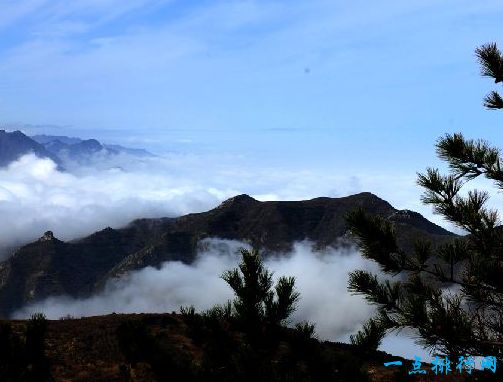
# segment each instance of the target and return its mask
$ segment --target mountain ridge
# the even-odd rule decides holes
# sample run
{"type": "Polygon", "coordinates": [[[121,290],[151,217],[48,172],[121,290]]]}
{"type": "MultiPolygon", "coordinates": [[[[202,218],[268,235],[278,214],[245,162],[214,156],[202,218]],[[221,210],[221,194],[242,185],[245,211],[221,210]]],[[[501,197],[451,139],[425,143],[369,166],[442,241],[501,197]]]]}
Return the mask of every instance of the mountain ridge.
{"type": "Polygon", "coordinates": [[[83,139],[75,137],[44,135],[35,135],[30,137],[30,138],[44,146],[49,151],[59,157],[67,157],[78,162],[86,162],[87,159],[94,154],[101,153],[104,155],[110,155],[127,154],[139,157],[153,157],[153,154],[144,149],[134,148],[130,148],[115,144],[105,144],[94,138],[88,139],[83,139]]]}
{"type": "Polygon", "coordinates": [[[67,295],[78,298],[87,297],[101,290],[109,280],[148,266],[159,267],[166,261],[180,261],[190,265],[197,256],[198,244],[203,239],[216,238],[242,241],[261,248],[265,255],[288,252],[296,241],[310,240],[316,248],[337,247],[351,245],[344,219],[345,214],[356,207],[361,207],[370,213],[383,216],[396,224],[399,242],[410,245],[414,238],[425,237],[437,244],[456,236],[415,213],[401,214],[386,201],[370,193],[362,193],[341,198],[318,198],[302,201],[272,201],[260,202],[247,195],[239,195],[225,201],[215,208],[205,212],[190,214],[174,218],[138,219],[119,229],[106,228],[86,237],[66,242],[58,240],[52,232],[46,232],[42,238],[20,248],[8,259],[0,264],[0,315],[7,315],[26,304],[55,295],[67,295]]]}
{"type": "Polygon", "coordinates": [[[31,153],[42,159],[46,158],[50,159],[57,164],[59,170],[68,170],[68,166],[64,164],[69,160],[74,161],[80,164],[86,164],[92,159],[94,155],[101,155],[100,160],[104,156],[113,156],[121,154],[125,154],[140,158],[154,157],[155,155],[144,149],[130,148],[118,145],[104,144],[95,139],[82,139],[74,137],[43,135],[39,135],[29,136],[18,130],[11,132],[4,130],[0,130],[0,167],[4,167],[17,160],[22,156],[31,153]]]}

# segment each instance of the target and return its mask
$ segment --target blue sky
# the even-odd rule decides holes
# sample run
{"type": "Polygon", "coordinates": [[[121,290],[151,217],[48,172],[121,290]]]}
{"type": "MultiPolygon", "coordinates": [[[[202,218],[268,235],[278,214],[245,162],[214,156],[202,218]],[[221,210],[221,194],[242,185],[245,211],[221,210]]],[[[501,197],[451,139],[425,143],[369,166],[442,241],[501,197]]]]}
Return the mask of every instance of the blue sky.
{"type": "Polygon", "coordinates": [[[500,40],[503,5],[500,1],[437,1],[425,0],[397,1],[193,1],[161,0],[0,0],[0,121],[4,124],[14,123],[46,126],[36,131],[95,137],[160,151],[177,150],[187,151],[238,152],[260,162],[330,169],[341,167],[371,171],[392,170],[412,174],[435,162],[433,143],[444,132],[463,131],[469,136],[486,138],[503,146],[501,113],[484,110],[481,104],[482,96],[495,87],[491,80],[481,78],[473,51],[481,43],[500,40]]]}

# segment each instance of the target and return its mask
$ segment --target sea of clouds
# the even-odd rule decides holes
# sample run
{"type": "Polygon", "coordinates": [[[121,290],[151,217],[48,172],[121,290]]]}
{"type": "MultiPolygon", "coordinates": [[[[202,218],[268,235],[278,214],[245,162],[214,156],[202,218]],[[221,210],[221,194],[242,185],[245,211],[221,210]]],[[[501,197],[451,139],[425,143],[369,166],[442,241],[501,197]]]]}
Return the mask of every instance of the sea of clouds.
{"type": "MultiPolygon", "coordinates": [[[[364,191],[372,191],[397,207],[418,210],[431,218],[427,208],[421,209],[414,180],[407,177],[365,176],[345,173],[323,174],[301,169],[254,166],[240,156],[177,154],[136,160],[116,157],[108,163],[101,162],[100,166],[76,167],[67,172],[58,171],[54,162],[28,154],[0,171],[0,215],[5,223],[0,230],[0,259],[7,259],[14,247],[32,241],[51,229],[59,239],[69,240],[81,237],[109,226],[119,229],[135,218],[173,216],[208,210],[236,194],[246,193],[260,200],[300,200],[323,196],[344,196],[364,191]]],[[[102,293],[85,300],[76,300],[63,296],[55,296],[24,308],[16,313],[15,317],[26,317],[41,310],[50,317],[96,315],[114,312],[159,312],[178,310],[181,305],[193,305],[200,311],[232,298],[232,292],[219,277],[224,270],[234,267],[238,262],[237,248],[244,244],[214,240],[202,246],[197,261],[190,266],[174,262],[164,264],[160,269],[146,268],[131,274],[125,279],[110,282],[102,293]]],[[[298,243],[289,255],[267,259],[267,266],[278,275],[295,275],[302,298],[291,322],[310,321],[316,323],[318,337],[325,339],[347,341],[374,310],[359,296],[351,296],[347,291],[347,274],[357,268],[375,270],[375,266],[362,258],[356,250],[343,252],[328,250],[324,252],[314,251],[308,243],[298,243]]],[[[423,353],[405,337],[392,335],[384,340],[383,349],[408,357],[423,353]]]]}

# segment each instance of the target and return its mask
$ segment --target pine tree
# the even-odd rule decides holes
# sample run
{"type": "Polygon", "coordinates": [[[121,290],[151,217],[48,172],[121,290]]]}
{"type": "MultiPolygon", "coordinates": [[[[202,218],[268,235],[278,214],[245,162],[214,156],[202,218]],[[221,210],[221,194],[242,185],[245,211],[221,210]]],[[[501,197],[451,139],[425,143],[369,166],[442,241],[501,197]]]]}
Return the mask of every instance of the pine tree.
{"type": "MultiPolygon", "coordinates": [[[[376,317],[372,318],[356,336],[352,336],[353,343],[376,348],[387,332],[407,327],[414,329],[420,344],[432,350],[451,356],[463,355],[496,356],[501,363],[503,356],[503,229],[499,225],[498,212],[487,207],[488,193],[477,190],[464,191],[468,182],[481,176],[493,181],[497,188],[503,189],[503,174],[501,153],[499,149],[482,140],[471,140],[458,133],[447,134],[439,139],[436,145],[437,155],[449,165],[449,175],[442,175],[438,169],[428,168],[424,174],[418,174],[417,184],[425,189],[421,201],[433,207],[434,212],[467,231],[467,235],[438,246],[424,241],[416,241],[412,251],[405,251],[398,245],[395,230],[392,224],[383,217],[369,215],[360,209],[349,214],[347,219],[348,227],[357,239],[363,256],[376,261],[384,273],[396,277],[382,278],[366,271],[358,270],[350,273],[349,290],[362,295],[378,308],[376,317]]],[[[491,77],[498,83],[503,81],[503,57],[496,44],[492,43],[476,48],[476,54],[482,69],[482,75],[491,77]]],[[[503,98],[494,91],[485,97],[484,104],[489,109],[503,109],[503,98]]]]}
{"type": "Polygon", "coordinates": [[[258,250],[254,249],[251,251],[245,249],[241,249],[242,260],[239,267],[225,272],[222,277],[229,285],[233,290],[236,296],[233,305],[235,312],[235,316],[248,328],[255,328],[263,323],[275,325],[279,325],[289,318],[294,311],[300,295],[295,289],[295,277],[280,277],[273,289],[273,274],[265,268],[258,250]]]}

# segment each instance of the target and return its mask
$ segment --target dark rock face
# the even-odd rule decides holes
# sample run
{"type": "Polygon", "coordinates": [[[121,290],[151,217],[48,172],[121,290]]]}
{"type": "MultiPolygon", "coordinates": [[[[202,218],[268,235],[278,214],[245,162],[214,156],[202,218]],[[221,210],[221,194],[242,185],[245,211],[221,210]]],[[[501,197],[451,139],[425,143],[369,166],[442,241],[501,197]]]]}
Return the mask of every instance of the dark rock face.
{"type": "Polygon", "coordinates": [[[263,249],[267,253],[289,251],[295,241],[310,240],[319,248],[341,245],[341,240],[347,242],[347,232],[345,222],[345,214],[357,207],[362,207],[371,213],[384,216],[396,223],[399,239],[405,243],[410,243],[418,236],[427,237],[436,244],[456,236],[431,222],[413,211],[397,211],[387,202],[370,193],[361,193],[356,195],[340,198],[320,198],[304,201],[260,202],[246,195],[239,195],[224,202],[216,208],[207,212],[187,215],[177,218],[145,219],[136,220],[123,229],[116,230],[108,228],[82,239],[70,242],[58,241],[51,232],[46,232],[42,238],[21,248],[9,259],[0,264],[0,315],[6,315],[28,302],[39,300],[52,295],[66,294],[76,297],[85,297],[97,291],[112,277],[117,277],[134,270],[149,266],[159,267],[165,261],[178,260],[189,264],[196,258],[198,241],[205,238],[215,238],[241,240],[263,249]]]}
{"type": "Polygon", "coordinates": [[[32,153],[41,158],[49,158],[55,162],[61,169],[61,162],[58,157],[53,154],[42,145],[38,143],[19,131],[7,132],[4,130],[0,130],[0,167],[6,166],[20,157],[26,154],[32,153]]]}

